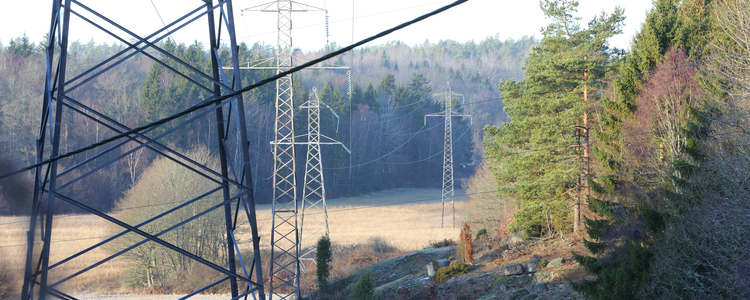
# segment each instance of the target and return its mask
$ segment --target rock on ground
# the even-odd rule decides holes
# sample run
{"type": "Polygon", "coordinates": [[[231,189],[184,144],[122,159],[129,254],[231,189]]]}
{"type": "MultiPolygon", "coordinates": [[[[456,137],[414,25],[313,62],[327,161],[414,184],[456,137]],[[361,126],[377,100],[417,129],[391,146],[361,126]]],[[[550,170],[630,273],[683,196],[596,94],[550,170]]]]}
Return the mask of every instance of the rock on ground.
{"type": "Polygon", "coordinates": [[[558,267],[562,266],[565,261],[565,259],[561,257],[559,257],[550,261],[547,266],[550,267],[558,267]]]}
{"type": "Polygon", "coordinates": [[[531,258],[527,263],[527,271],[531,273],[533,273],[538,272],[541,268],[541,259],[537,258],[531,258]]]}
{"type": "Polygon", "coordinates": [[[510,263],[503,267],[503,272],[505,276],[515,275],[519,275],[524,273],[524,267],[522,264],[518,263],[510,263]]]}

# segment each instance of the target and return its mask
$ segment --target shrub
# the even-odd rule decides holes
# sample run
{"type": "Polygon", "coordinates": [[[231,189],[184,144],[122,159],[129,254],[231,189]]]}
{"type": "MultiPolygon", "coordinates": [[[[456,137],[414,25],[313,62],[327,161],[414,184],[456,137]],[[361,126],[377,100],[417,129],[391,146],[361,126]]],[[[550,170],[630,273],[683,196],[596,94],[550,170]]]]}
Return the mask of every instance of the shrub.
{"type": "Polygon", "coordinates": [[[465,223],[461,231],[459,236],[460,240],[457,251],[457,255],[459,259],[462,263],[469,264],[474,264],[472,241],[471,232],[469,225],[465,223]]]}
{"type": "Polygon", "coordinates": [[[316,256],[316,265],[317,267],[316,272],[318,284],[319,287],[322,292],[326,292],[328,288],[328,277],[330,276],[331,270],[330,262],[332,261],[332,257],[331,244],[330,240],[327,236],[323,236],[317,241],[316,256]]]}
{"type": "Polygon", "coordinates": [[[487,231],[486,229],[482,229],[478,231],[476,236],[475,239],[475,240],[479,240],[481,236],[486,236],[488,232],[487,231]]]}
{"type": "Polygon", "coordinates": [[[546,267],[548,263],[549,262],[545,259],[543,257],[540,261],[540,267],[546,267]]]}
{"type": "Polygon", "coordinates": [[[385,238],[378,236],[372,237],[367,240],[366,246],[374,253],[387,253],[399,251],[396,247],[390,244],[385,238]]]}
{"type": "Polygon", "coordinates": [[[430,241],[430,243],[429,247],[432,248],[439,248],[455,246],[456,245],[455,241],[445,238],[447,239],[445,239],[441,241],[430,241]]]}
{"type": "Polygon", "coordinates": [[[368,300],[375,299],[374,295],[374,291],[375,285],[370,273],[363,273],[359,278],[352,288],[349,298],[352,300],[368,300]]]}
{"type": "MultiPolygon", "coordinates": [[[[143,222],[162,212],[165,204],[182,202],[186,199],[197,197],[215,188],[215,183],[196,173],[184,172],[183,167],[171,160],[162,157],[154,160],[142,173],[137,183],[124,193],[123,198],[117,201],[118,218],[125,223],[136,224],[143,222]],[[142,207],[136,210],[129,210],[130,207],[142,207]]],[[[186,224],[161,235],[161,239],[188,252],[196,254],[209,261],[226,261],[226,229],[223,210],[208,210],[221,202],[221,191],[216,191],[201,199],[138,228],[142,230],[154,234],[181,222],[190,221],[186,224]],[[204,210],[208,212],[199,217],[204,210]]],[[[202,265],[193,260],[178,256],[172,251],[153,242],[149,242],[122,254],[129,270],[122,281],[125,285],[148,288],[154,287],[181,290],[195,290],[189,286],[199,280],[208,284],[217,280],[219,275],[215,273],[205,273],[195,266],[202,265]],[[199,276],[192,276],[194,271],[199,276]]],[[[219,170],[219,158],[206,147],[197,147],[184,153],[185,156],[212,170],[219,170]]],[[[125,235],[109,245],[110,252],[118,252],[140,242],[142,238],[137,235],[125,235]]],[[[123,229],[112,225],[108,230],[113,234],[119,232],[123,229]]]]}
{"type": "Polygon", "coordinates": [[[468,273],[468,265],[455,261],[451,262],[449,266],[438,269],[432,279],[435,283],[440,284],[444,283],[446,281],[451,278],[455,275],[468,273]]]}

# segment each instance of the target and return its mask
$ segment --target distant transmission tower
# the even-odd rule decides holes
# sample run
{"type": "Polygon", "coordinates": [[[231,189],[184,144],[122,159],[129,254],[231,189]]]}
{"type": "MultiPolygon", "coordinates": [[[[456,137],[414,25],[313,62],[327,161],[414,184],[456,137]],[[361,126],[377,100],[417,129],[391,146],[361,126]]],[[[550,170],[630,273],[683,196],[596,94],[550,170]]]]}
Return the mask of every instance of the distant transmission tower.
{"type": "Polygon", "coordinates": [[[313,88],[310,100],[299,107],[308,110],[308,127],[307,142],[302,142],[298,144],[307,144],[307,157],[305,175],[305,181],[303,190],[302,217],[300,225],[300,248],[302,252],[300,258],[303,275],[315,261],[318,240],[324,236],[329,236],[329,232],[325,186],[320,145],[324,144],[335,145],[342,145],[347,152],[352,153],[341,143],[320,133],[320,106],[326,106],[338,120],[338,115],[327,105],[318,98],[317,89],[313,88]]]}
{"type": "Polygon", "coordinates": [[[443,182],[442,189],[442,213],[441,226],[445,228],[446,209],[445,205],[448,200],[451,206],[448,214],[451,219],[455,229],[455,216],[454,193],[453,158],[452,117],[471,117],[470,115],[454,114],[452,108],[453,100],[457,97],[463,97],[463,95],[452,92],[448,83],[446,92],[434,94],[434,97],[443,97],[445,110],[441,113],[426,115],[425,118],[431,116],[441,116],[445,117],[444,156],[443,173],[442,178],[443,182]]]}
{"type": "MultiPolygon", "coordinates": [[[[213,288],[227,287],[228,298],[237,299],[252,295],[264,300],[264,293],[243,99],[239,96],[227,97],[240,88],[239,65],[231,0],[218,1],[206,0],[193,3],[190,11],[144,37],[131,31],[111,18],[77,1],[71,0],[53,0],[48,38],[46,42],[46,69],[39,135],[37,141],[37,162],[51,161],[36,169],[31,215],[28,233],[22,299],[46,298],[77,299],[68,293],[79,290],[69,281],[145,245],[166,251],[170,256],[203,266],[203,277],[217,280],[188,294],[183,299],[213,288]],[[205,98],[188,100],[188,108],[182,111],[183,116],[164,123],[152,123],[136,130],[125,124],[125,117],[111,116],[79,99],[81,90],[91,89],[101,75],[121,67],[127,59],[149,59],[167,69],[170,76],[191,82],[205,98]],[[169,194],[180,201],[159,207],[165,209],[154,212],[156,207],[140,210],[144,219],[136,224],[123,221],[118,215],[97,209],[92,200],[77,197],[71,188],[93,189],[98,183],[92,175],[98,172],[122,172],[118,164],[145,148],[154,156],[171,161],[182,175],[199,177],[206,190],[169,194]],[[67,67],[70,32],[76,28],[70,25],[72,20],[95,27],[116,39],[124,45],[123,49],[83,71],[67,67]],[[65,205],[79,213],[91,214],[118,228],[118,233],[87,245],[62,247],[55,243],[53,220],[65,205]],[[161,45],[170,34],[200,20],[207,28],[212,65],[208,73],[163,49],[161,45]],[[174,243],[175,231],[188,234],[202,230],[193,221],[207,217],[212,212],[221,216],[224,248],[216,251],[225,257],[213,262],[174,243]],[[215,126],[209,148],[220,157],[219,168],[187,157],[187,151],[163,142],[169,138],[185,138],[188,127],[195,126],[196,122],[215,126]],[[70,141],[64,137],[68,130],[84,130],[83,122],[92,122],[104,128],[106,137],[100,145],[80,148],[79,141],[70,141]],[[251,268],[246,268],[239,245],[236,240],[235,229],[245,225],[250,227],[253,258],[251,268]],[[82,266],[77,259],[116,240],[122,246],[121,250],[103,259],[82,266]],[[223,73],[218,56],[222,33],[231,50],[231,72],[223,73]],[[174,224],[168,215],[179,211],[188,211],[192,216],[174,224]],[[85,151],[85,155],[68,155],[63,149],[85,151]]],[[[133,20],[135,16],[119,16],[121,20],[133,20]]],[[[185,184],[176,180],[174,185],[185,184]]]]}
{"type": "MultiPolygon", "coordinates": [[[[299,233],[297,224],[296,169],[295,159],[293,85],[292,75],[288,75],[277,80],[276,85],[277,90],[276,101],[275,138],[272,142],[273,147],[274,163],[273,185],[274,187],[272,209],[273,216],[271,239],[270,291],[271,298],[277,296],[281,299],[300,299],[299,283],[300,269],[300,260],[299,233]]],[[[289,0],[278,0],[241,10],[246,11],[272,12],[278,14],[277,24],[278,28],[276,63],[275,69],[277,74],[293,68],[292,45],[292,12],[327,11],[324,9],[289,0]]],[[[242,69],[269,69],[258,65],[250,66],[249,62],[247,67],[242,69]]],[[[320,67],[316,69],[350,69],[346,67],[320,67]]]]}

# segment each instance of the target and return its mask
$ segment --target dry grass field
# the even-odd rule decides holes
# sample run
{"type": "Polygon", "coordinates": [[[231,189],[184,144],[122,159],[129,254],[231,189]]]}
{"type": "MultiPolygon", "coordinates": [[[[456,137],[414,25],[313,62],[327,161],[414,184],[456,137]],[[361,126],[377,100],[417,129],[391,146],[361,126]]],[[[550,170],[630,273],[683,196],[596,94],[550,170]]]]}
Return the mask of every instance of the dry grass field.
{"type": "MultiPolygon", "coordinates": [[[[380,238],[404,252],[425,248],[432,241],[458,238],[459,228],[441,228],[441,191],[437,189],[400,189],[380,192],[369,195],[328,200],[329,222],[331,240],[335,247],[344,247],[366,243],[373,238],[380,238]]],[[[108,226],[104,220],[88,215],[80,216],[56,216],[54,223],[51,262],[54,263],[101,240],[106,237],[108,226]]],[[[0,266],[4,265],[11,275],[15,275],[15,290],[20,291],[20,276],[23,272],[23,262],[26,254],[25,235],[28,225],[26,219],[21,217],[0,217],[0,266]]],[[[125,272],[126,264],[122,259],[114,259],[66,283],[60,288],[67,291],[85,291],[99,293],[113,292],[122,294],[120,279],[125,272]]],[[[53,270],[51,282],[78,271],[110,255],[106,249],[96,249],[53,270]]],[[[269,248],[271,224],[271,205],[259,205],[257,209],[259,230],[263,248],[269,248]]],[[[354,270],[334,272],[344,276],[354,270]]],[[[457,201],[456,210],[460,211],[461,203],[457,201]]]]}

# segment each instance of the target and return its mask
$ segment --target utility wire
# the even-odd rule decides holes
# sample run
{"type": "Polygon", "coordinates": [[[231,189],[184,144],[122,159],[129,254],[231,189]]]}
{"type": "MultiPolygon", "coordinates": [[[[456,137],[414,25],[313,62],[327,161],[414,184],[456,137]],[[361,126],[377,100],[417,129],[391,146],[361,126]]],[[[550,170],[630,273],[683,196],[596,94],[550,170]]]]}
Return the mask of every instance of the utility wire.
{"type": "MultiPolygon", "coordinates": [[[[425,158],[419,160],[408,162],[395,162],[391,163],[387,162],[383,162],[383,164],[392,165],[405,165],[417,163],[429,160],[445,152],[444,148],[443,150],[439,151],[436,153],[425,158]]],[[[458,141],[467,133],[473,128],[469,127],[462,133],[462,134],[453,141],[451,145],[453,145],[458,141]]]]}
{"type": "Polygon", "coordinates": [[[93,144],[28,166],[5,174],[0,175],[1,179],[40,167],[53,162],[87,151],[128,136],[135,134],[152,127],[158,126],[206,107],[212,106],[230,98],[238,96],[245,92],[252,90],[286,76],[297,72],[347,52],[357,47],[365,44],[422,21],[468,1],[469,0],[458,0],[452,3],[433,11],[364,39],[358,42],[288,70],[267,78],[255,84],[250,85],[233,92],[217,97],[213,99],[205,100],[183,111],[162,119],[130,130],[93,144]]]}
{"type": "Polygon", "coordinates": [[[524,93],[508,97],[501,97],[466,103],[462,105],[469,105],[479,103],[503,100],[507,98],[510,99],[517,98],[528,95],[539,94],[543,94],[556,91],[574,88],[585,85],[596,83],[605,83],[627,78],[631,77],[644,75],[652,73],[656,73],[662,71],[676,69],[684,67],[701,65],[702,64],[724,60],[737,57],[750,55],[750,53],[742,53],[720,58],[711,59],[694,62],[681,65],[645,71],[643,72],[626,75],[617,76],[609,79],[605,79],[588,81],[582,83],[559,87],[540,91],[524,93]]]}
{"type": "MultiPolygon", "coordinates": [[[[744,157],[739,157],[715,160],[675,166],[658,168],[631,172],[624,172],[615,174],[592,177],[589,179],[599,179],[623,176],[632,175],[636,175],[653,172],[667,170],[698,166],[708,164],[723,162],[728,162],[746,159],[750,159],[750,156],[742,156],[744,157]]],[[[468,194],[461,196],[457,196],[460,198],[478,194],[492,193],[524,189],[561,184],[579,182],[578,178],[575,179],[531,185],[499,189],[468,194]]],[[[365,209],[379,207],[414,203],[438,200],[442,198],[428,198],[424,199],[378,205],[374,205],[337,210],[329,210],[329,212],[340,212],[365,209]]],[[[7,225],[16,223],[27,222],[25,221],[0,224],[1,225],[7,225]]],[[[151,205],[149,206],[165,205],[171,203],[160,204],[151,205]]],[[[141,207],[126,208],[131,209],[141,208],[141,207]]],[[[257,219],[260,220],[271,220],[270,219],[257,219]]],[[[19,245],[14,245],[5,247],[11,247],[19,245]]],[[[177,204],[182,202],[173,202],[177,204]]]]}
{"type": "MultiPolygon", "coordinates": [[[[449,2],[451,0],[445,0],[426,4],[409,7],[387,11],[380,12],[371,14],[342,19],[331,21],[328,23],[334,23],[346,21],[351,21],[363,18],[369,17],[396,12],[418,8],[427,6],[431,6],[442,3],[449,2]]],[[[268,32],[238,37],[238,39],[243,39],[273,34],[277,34],[277,31],[271,31],[273,32],[268,32]]],[[[295,27],[295,28],[300,29],[319,26],[325,25],[325,23],[317,23],[308,25],[295,27]]],[[[353,32],[352,34],[352,42],[353,40],[353,32]]]]}
{"type": "MultiPolygon", "coordinates": [[[[698,166],[707,164],[723,162],[729,162],[746,159],[750,159],[750,156],[742,156],[744,157],[739,157],[702,162],[669,167],[657,168],[646,170],[631,172],[626,172],[615,174],[593,177],[590,179],[598,179],[622,176],[643,174],[652,172],[698,166]]],[[[329,213],[336,212],[344,212],[382,207],[417,203],[440,200],[441,198],[434,197],[436,198],[429,198],[407,201],[384,204],[379,204],[341,209],[335,209],[329,210],[329,213]]],[[[458,196],[455,198],[466,198],[473,195],[492,193],[522,189],[525,189],[560,184],[577,182],[580,179],[574,179],[572,180],[568,180],[532,185],[500,189],[473,193],[458,196]]],[[[109,237],[108,235],[103,237],[97,237],[77,239],[72,240],[56,241],[54,242],[62,242],[77,241],[91,239],[96,239],[109,237]]],[[[26,246],[26,244],[19,244],[17,245],[0,246],[0,248],[16,247],[21,246],[26,246]]],[[[271,218],[262,218],[257,221],[264,221],[271,220],[271,218]]]]}
{"type": "MultiPolygon", "coordinates": [[[[636,133],[628,135],[613,137],[605,139],[597,140],[590,141],[589,144],[593,144],[598,142],[602,142],[638,136],[669,131],[683,129],[693,127],[698,127],[708,125],[715,123],[720,123],[737,120],[744,119],[750,117],[750,114],[739,117],[728,119],[715,120],[713,121],[696,124],[692,124],[688,125],[656,130],[645,132],[636,133]]],[[[554,146],[536,149],[525,150],[520,152],[517,152],[506,154],[490,156],[484,158],[492,158],[512,156],[531,153],[541,151],[550,150],[569,147],[574,146],[579,146],[584,144],[580,142],[571,144],[554,146]]]]}
{"type": "MultiPolygon", "coordinates": [[[[611,140],[655,133],[697,126],[701,126],[719,122],[726,122],[750,117],[750,115],[740,117],[720,120],[698,124],[692,124],[690,125],[639,133],[624,136],[620,136],[602,140],[597,140],[590,142],[592,143],[611,140]]],[[[370,174],[352,177],[352,179],[376,176],[410,171],[435,167],[443,165],[432,165],[414,168],[370,174]]],[[[524,154],[532,152],[548,150],[558,148],[562,148],[579,144],[571,144],[531,150],[521,152],[502,155],[490,156],[485,157],[485,159],[508,156],[524,154]]],[[[113,212],[158,206],[180,203],[183,203],[180,201],[176,202],[172,202],[125,208],[112,211],[113,212]]],[[[428,160],[443,152],[441,151],[427,158],[416,161],[401,163],[388,163],[391,164],[401,164],[403,165],[416,163],[428,160]]],[[[0,226],[28,222],[26,219],[22,221],[17,221],[4,223],[0,223],[0,226]]],[[[468,129],[454,141],[454,144],[468,132],[468,129]]],[[[333,182],[349,180],[348,176],[347,178],[335,179],[333,182]]],[[[345,169],[347,168],[323,168],[326,170],[336,170],[345,169]]],[[[77,217],[77,215],[70,215],[68,216],[62,216],[58,218],[77,217]]],[[[272,189],[262,189],[257,191],[266,191],[272,189]]],[[[209,199],[213,197],[205,197],[209,199]]],[[[414,133],[415,135],[419,133],[420,132],[414,133]]]]}

